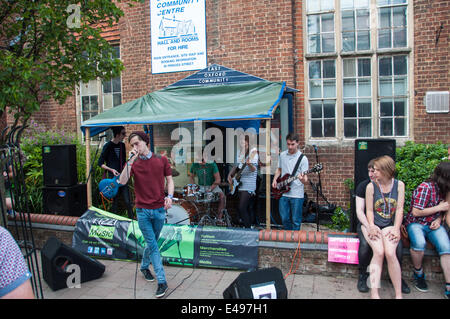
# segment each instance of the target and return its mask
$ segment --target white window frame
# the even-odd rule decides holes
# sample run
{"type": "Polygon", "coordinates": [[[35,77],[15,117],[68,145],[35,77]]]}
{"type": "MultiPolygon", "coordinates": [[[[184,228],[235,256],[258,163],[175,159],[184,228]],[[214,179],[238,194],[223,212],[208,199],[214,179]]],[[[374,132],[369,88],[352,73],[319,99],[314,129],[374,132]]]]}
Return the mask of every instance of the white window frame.
{"type": "MultiPolygon", "coordinates": [[[[411,126],[414,102],[413,61],[413,36],[414,32],[413,17],[413,6],[411,0],[395,6],[406,6],[407,10],[406,27],[407,25],[407,46],[399,48],[378,48],[378,30],[379,8],[384,6],[379,6],[377,0],[369,0],[370,24],[370,49],[366,50],[343,52],[342,31],[341,0],[334,0],[334,9],[325,11],[334,13],[335,30],[339,30],[340,34],[335,34],[336,48],[336,52],[332,53],[316,53],[312,54],[307,52],[309,44],[307,31],[303,38],[305,50],[304,68],[305,92],[305,132],[307,143],[322,145],[335,145],[336,143],[351,146],[356,138],[384,138],[388,136],[381,136],[380,127],[380,105],[378,67],[379,58],[384,56],[403,55],[407,55],[407,93],[403,98],[407,99],[406,112],[406,121],[405,136],[392,136],[388,138],[395,138],[400,145],[411,138],[413,133],[411,126]],[[343,88],[344,84],[343,69],[343,60],[348,58],[370,58],[371,64],[371,103],[372,107],[371,122],[371,136],[367,137],[344,137],[344,95],[343,88]],[[310,101],[315,100],[310,98],[309,75],[309,62],[323,59],[336,59],[336,121],[335,125],[336,129],[336,135],[332,138],[323,138],[312,137],[311,122],[311,108],[310,101]]],[[[306,27],[309,14],[320,14],[320,11],[312,12],[308,12],[305,4],[303,11],[303,18],[306,27]]],[[[354,15],[358,12],[356,11],[362,9],[353,7],[354,15]]],[[[357,45],[355,42],[355,50],[357,50],[357,45]]]]}

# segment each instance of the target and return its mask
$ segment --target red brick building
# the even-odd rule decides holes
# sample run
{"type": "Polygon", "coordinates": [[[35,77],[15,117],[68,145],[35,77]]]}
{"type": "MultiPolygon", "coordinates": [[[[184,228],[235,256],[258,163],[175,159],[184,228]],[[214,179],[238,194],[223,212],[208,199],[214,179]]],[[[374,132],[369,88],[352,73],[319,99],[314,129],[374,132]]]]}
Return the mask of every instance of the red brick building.
{"type": "MultiPolygon", "coordinates": [[[[354,138],[394,138],[398,146],[409,140],[427,143],[450,142],[449,92],[450,88],[450,0],[344,0],[274,1],[206,0],[207,64],[215,63],[271,81],[285,81],[289,87],[297,89],[293,105],[293,127],[301,136],[301,143],[312,164],[315,160],[312,145],[318,145],[320,159],[326,167],[322,174],[323,192],[331,202],[342,205],[349,202],[349,194],[343,182],[347,178],[354,178],[354,138]]],[[[66,127],[81,134],[79,127],[83,116],[92,116],[115,105],[135,99],[185,78],[196,71],[151,74],[151,37],[149,0],[130,7],[120,4],[126,14],[115,27],[104,31],[104,36],[115,45],[126,68],[120,77],[105,83],[94,81],[74,89],[74,95],[62,106],[52,102],[45,103],[33,118],[49,127],[66,127]]],[[[155,130],[155,144],[167,146],[170,142],[161,127],[155,130]]]]}

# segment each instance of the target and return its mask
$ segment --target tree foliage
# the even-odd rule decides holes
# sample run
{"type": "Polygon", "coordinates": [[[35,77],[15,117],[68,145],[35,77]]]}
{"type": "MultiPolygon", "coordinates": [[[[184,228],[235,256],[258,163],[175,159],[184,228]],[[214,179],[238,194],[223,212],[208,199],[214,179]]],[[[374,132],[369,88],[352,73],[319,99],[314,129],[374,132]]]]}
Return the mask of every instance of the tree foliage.
{"type": "Polygon", "coordinates": [[[97,78],[108,79],[119,75],[123,68],[122,62],[113,56],[113,50],[110,44],[101,37],[99,26],[113,26],[125,13],[115,4],[121,0],[83,0],[74,4],[64,0],[0,0],[0,110],[8,109],[14,116],[16,122],[26,123],[30,116],[39,109],[42,102],[53,99],[62,104],[68,96],[72,96],[76,84],[97,78]]]}

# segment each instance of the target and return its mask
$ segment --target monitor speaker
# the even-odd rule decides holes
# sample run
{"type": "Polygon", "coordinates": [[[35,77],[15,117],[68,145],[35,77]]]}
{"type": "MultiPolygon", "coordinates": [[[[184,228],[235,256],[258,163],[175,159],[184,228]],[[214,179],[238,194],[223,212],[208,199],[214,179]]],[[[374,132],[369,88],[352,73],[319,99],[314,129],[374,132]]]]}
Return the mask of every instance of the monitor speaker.
{"type": "Polygon", "coordinates": [[[51,214],[69,216],[80,216],[87,211],[87,189],[86,184],[76,184],[76,185],[65,187],[51,187],[43,186],[43,203],[44,213],[51,214]]]}
{"type": "Polygon", "coordinates": [[[105,266],[98,261],[88,256],[84,255],[63,243],[55,237],[50,237],[45,244],[41,251],[41,259],[43,278],[52,290],[57,290],[70,287],[75,287],[75,285],[92,280],[100,278],[103,274],[105,270],[105,266]]]}
{"type": "MultiPolygon", "coordinates": [[[[359,183],[367,179],[368,179],[368,173],[367,166],[370,160],[380,156],[387,155],[391,157],[395,162],[396,156],[396,143],[395,139],[356,139],[355,142],[354,185],[355,189],[359,183]]],[[[350,231],[356,232],[357,220],[356,215],[354,197],[351,200],[351,211],[352,209],[350,231]]]]}
{"type": "Polygon", "coordinates": [[[76,144],[68,144],[66,145],[46,145],[42,146],[43,177],[45,186],[69,186],[77,184],[78,180],[77,169],[76,144]]]}
{"type": "Polygon", "coordinates": [[[287,299],[287,289],[281,270],[275,267],[268,268],[240,274],[223,293],[224,299],[287,299]]]}

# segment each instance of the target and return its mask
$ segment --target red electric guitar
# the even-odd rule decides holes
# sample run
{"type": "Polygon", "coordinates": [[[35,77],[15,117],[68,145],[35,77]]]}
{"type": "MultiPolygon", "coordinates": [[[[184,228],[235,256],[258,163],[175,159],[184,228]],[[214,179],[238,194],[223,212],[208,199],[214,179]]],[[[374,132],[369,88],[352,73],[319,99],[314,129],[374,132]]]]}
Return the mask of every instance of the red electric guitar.
{"type": "MultiPolygon", "coordinates": [[[[288,192],[290,189],[290,183],[296,179],[297,179],[297,176],[291,176],[291,174],[286,174],[282,177],[277,178],[277,187],[275,188],[272,187],[272,194],[275,199],[279,199],[282,195],[284,193],[288,192]]],[[[323,168],[323,164],[319,163],[315,165],[314,166],[314,167],[304,172],[303,173],[303,174],[316,173],[320,172],[323,168]]]]}

